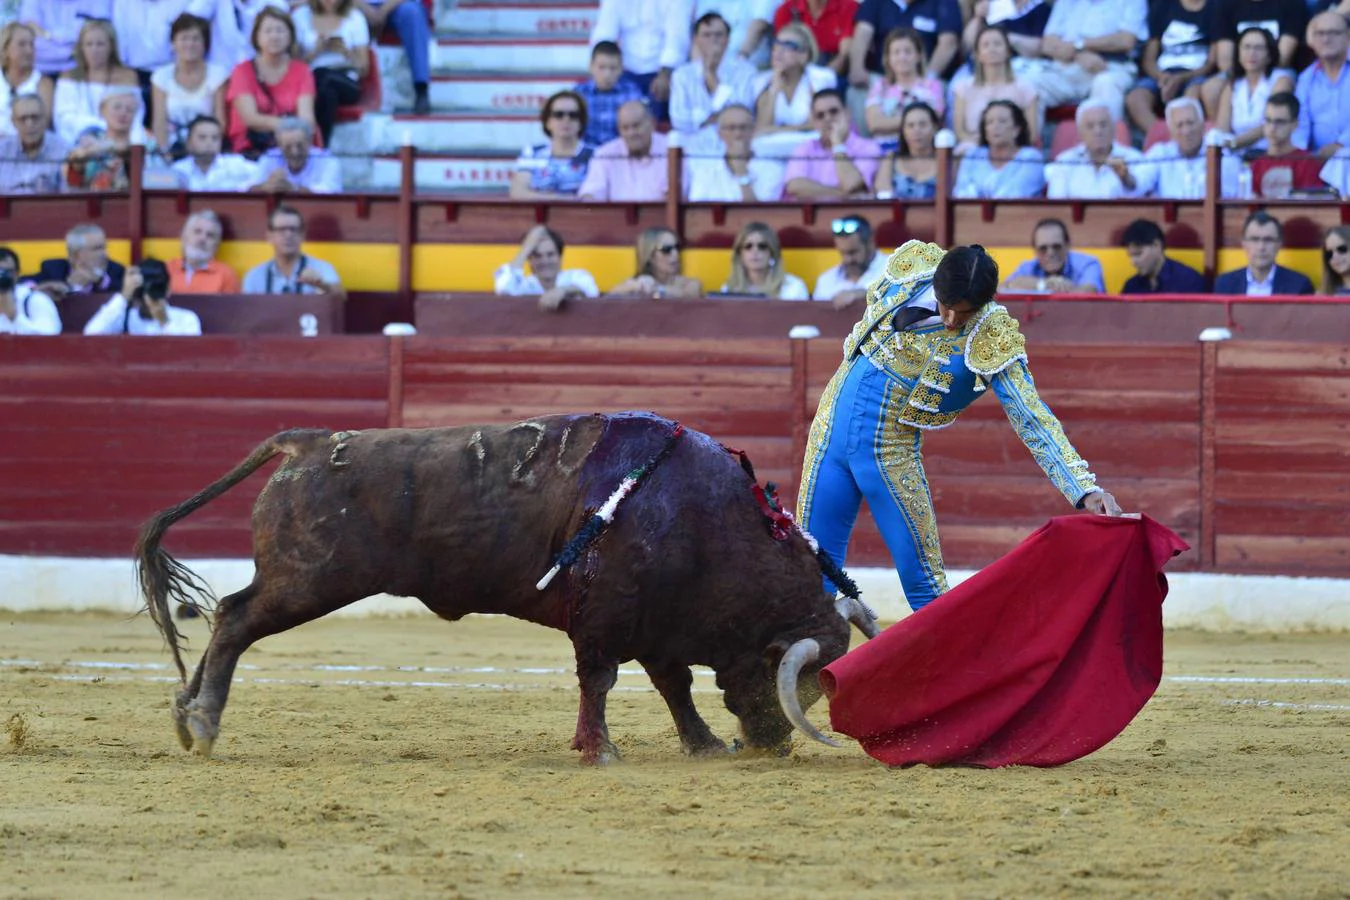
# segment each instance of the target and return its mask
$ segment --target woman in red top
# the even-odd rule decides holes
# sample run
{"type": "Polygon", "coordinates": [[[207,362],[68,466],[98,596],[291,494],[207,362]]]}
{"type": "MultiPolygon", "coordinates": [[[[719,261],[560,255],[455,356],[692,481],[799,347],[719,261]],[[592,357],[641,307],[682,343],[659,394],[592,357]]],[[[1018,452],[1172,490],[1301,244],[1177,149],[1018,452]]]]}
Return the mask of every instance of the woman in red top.
{"type": "Polygon", "coordinates": [[[292,56],[296,41],[295,25],[288,13],[268,6],[259,13],[254,23],[251,39],[256,55],[254,59],[241,62],[233,71],[229,81],[226,98],[231,111],[228,134],[233,151],[255,157],[275,144],[275,128],[282,117],[296,116],[307,122],[313,130],[316,144],[321,144],[315,114],[315,82],[310,67],[292,56]]]}

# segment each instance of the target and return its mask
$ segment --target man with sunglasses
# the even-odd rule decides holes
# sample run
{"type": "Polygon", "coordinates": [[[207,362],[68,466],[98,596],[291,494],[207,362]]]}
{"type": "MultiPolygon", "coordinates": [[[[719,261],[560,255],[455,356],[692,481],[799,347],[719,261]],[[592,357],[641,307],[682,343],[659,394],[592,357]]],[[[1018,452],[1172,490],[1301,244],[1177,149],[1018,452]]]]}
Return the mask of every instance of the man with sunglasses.
{"type": "Polygon", "coordinates": [[[1072,250],[1067,226],[1059,219],[1050,218],[1039,221],[1033,230],[1034,258],[1019,265],[1003,284],[1004,290],[1027,293],[1105,293],[1102,264],[1091,255],[1072,250]]]}
{"type": "Polygon", "coordinates": [[[342,300],[346,300],[346,292],[335,269],[330,263],[301,252],[305,232],[303,215],[293,207],[282,205],[275,208],[267,220],[267,236],[275,257],[249,271],[243,280],[242,292],[246,294],[327,294],[342,300]]]}
{"type": "Polygon", "coordinates": [[[812,300],[831,301],[835,309],[842,309],[865,299],[868,285],[874,282],[884,273],[887,257],[877,249],[872,228],[867,220],[856,214],[832,220],[831,228],[835,247],[840,257],[840,264],[823,273],[815,284],[812,300]]]}
{"type": "Polygon", "coordinates": [[[818,130],[818,137],[803,142],[793,151],[784,174],[784,199],[836,199],[870,195],[882,153],[878,144],[857,134],[853,129],[843,94],[832,87],[815,92],[811,106],[812,119],[818,130]]]}

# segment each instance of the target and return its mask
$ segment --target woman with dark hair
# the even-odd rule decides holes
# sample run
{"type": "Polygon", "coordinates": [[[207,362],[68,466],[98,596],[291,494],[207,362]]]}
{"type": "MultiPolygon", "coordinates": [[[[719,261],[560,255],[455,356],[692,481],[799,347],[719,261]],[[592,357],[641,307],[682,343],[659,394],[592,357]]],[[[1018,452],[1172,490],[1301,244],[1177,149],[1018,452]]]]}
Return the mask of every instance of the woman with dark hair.
{"type": "Polygon", "coordinates": [[[550,141],[524,148],[518,159],[509,187],[509,196],[515,199],[543,199],[547,200],[574,199],[586,176],[590,162],[596,148],[582,139],[588,124],[587,106],[581,95],[571,90],[564,90],[549,96],[540,113],[541,127],[550,141]]]}
{"type": "Polygon", "coordinates": [[[875,183],[876,196],[880,199],[900,198],[909,199],[932,199],[936,196],[937,160],[935,137],[940,125],[939,116],[933,108],[924,103],[914,103],[905,108],[901,114],[899,143],[895,151],[885,156],[878,167],[875,183]]]}
{"type": "Polygon", "coordinates": [[[231,74],[226,97],[230,110],[228,135],[232,151],[254,158],[276,144],[275,129],[284,117],[295,116],[310,124],[318,144],[319,131],[315,113],[315,80],[307,64],[293,57],[296,45],[296,28],[289,13],[268,6],[257,14],[250,38],[257,55],[237,65],[231,74]]]}
{"type": "Polygon", "coordinates": [[[1328,230],[1323,243],[1323,275],[1320,294],[1328,295],[1350,295],[1350,226],[1334,226],[1328,230]]]}
{"type": "Polygon", "coordinates": [[[1294,75],[1289,70],[1277,68],[1279,61],[1278,45],[1272,34],[1262,27],[1249,27],[1239,35],[1233,68],[1219,97],[1215,125],[1216,130],[1233,134],[1232,147],[1264,150],[1263,123],[1266,102],[1271,95],[1294,90],[1294,75]]]}
{"type": "Polygon", "coordinates": [[[1038,196],[1045,190],[1044,161],[1041,153],[1031,146],[1030,128],[1023,110],[1011,100],[994,100],[985,107],[979,129],[979,146],[969,150],[960,161],[953,194],[958,198],[1007,199],[1024,199],[1038,196]]]}
{"type": "Polygon", "coordinates": [[[187,126],[199,116],[210,116],[221,122],[227,121],[225,103],[225,84],[230,74],[224,67],[207,61],[211,46],[211,29],[209,21],[189,13],[182,13],[171,23],[170,40],[175,61],[155,70],[151,77],[152,113],[152,130],[158,144],[176,159],[186,155],[187,126]]]}
{"type": "Polygon", "coordinates": [[[924,432],[952,424],[964,409],[990,388],[998,398],[1015,430],[1054,485],[1071,505],[1099,514],[1120,515],[1115,499],[1099,486],[1048,407],[1040,400],[1028,369],[1024,341],[1017,322],[994,299],[999,281],[998,265],[980,245],[957,247],[948,252],[933,244],[910,240],[891,256],[884,276],[868,292],[866,311],[845,342],[843,362],[823,392],[807,443],[797,510],[798,520],[838,565],[844,565],[850,534],[864,497],[895,563],[907,601],[916,611],[947,590],[937,526],[921,455],[924,432]]]}

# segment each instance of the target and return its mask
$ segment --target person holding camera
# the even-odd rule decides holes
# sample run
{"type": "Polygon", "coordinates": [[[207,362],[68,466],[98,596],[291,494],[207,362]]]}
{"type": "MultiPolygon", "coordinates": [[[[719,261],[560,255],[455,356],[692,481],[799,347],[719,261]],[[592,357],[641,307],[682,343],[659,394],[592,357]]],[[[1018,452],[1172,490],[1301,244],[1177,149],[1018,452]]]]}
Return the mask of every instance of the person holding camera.
{"type": "Polygon", "coordinates": [[[122,291],[115,294],[97,311],[84,328],[84,335],[132,334],[139,335],[198,335],[202,333],[199,317],[192,311],[171,306],[168,302],[170,291],[170,277],[166,265],[158,259],[146,258],[137,266],[130,267],[126,273],[122,291]]]}
{"type": "Polygon", "coordinates": [[[27,334],[50,335],[59,334],[62,326],[55,302],[45,294],[30,284],[17,282],[20,265],[18,255],[8,247],[0,247],[0,334],[27,334]]]}

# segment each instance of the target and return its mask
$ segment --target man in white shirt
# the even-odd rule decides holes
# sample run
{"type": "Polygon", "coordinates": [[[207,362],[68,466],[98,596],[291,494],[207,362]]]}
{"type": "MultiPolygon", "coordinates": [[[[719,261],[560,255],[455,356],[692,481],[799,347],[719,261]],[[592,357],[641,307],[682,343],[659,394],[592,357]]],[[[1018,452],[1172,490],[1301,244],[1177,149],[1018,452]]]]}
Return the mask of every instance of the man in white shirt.
{"type": "Polygon", "coordinates": [[[143,335],[198,335],[202,333],[199,317],[192,311],[171,306],[167,301],[171,292],[169,274],[164,264],[158,260],[147,258],[138,266],[129,267],[124,278],[123,291],[116,293],[97,311],[84,328],[84,335],[107,335],[120,334],[143,335]]]}
{"type": "Polygon", "coordinates": [[[0,334],[6,333],[24,335],[54,335],[60,333],[62,326],[57,307],[52,299],[29,284],[18,283],[20,263],[17,254],[8,247],[0,247],[0,334]]]}
{"type": "MultiPolygon", "coordinates": [[[[1170,199],[1204,199],[1207,182],[1207,155],[1204,145],[1204,124],[1203,109],[1198,101],[1189,97],[1179,97],[1167,103],[1164,114],[1172,140],[1153,145],[1143,157],[1143,161],[1137,168],[1140,182],[1139,193],[1170,199]]],[[[1225,152],[1221,155],[1220,176],[1221,196],[1234,199],[1238,192],[1238,180],[1241,163],[1236,155],[1225,152]]]]}
{"type": "Polygon", "coordinates": [[[872,228],[867,220],[858,215],[849,215],[833,220],[831,227],[835,247],[840,257],[840,264],[823,273],[817,281],[812,296],[812,300],[831,301],[835,309],[842,309],[865,299],[867,286],[884,273],[888,256],[877,249],[872,228]]]}
{"type": "Polygon", "coordinates": [[[691,202],[770,202],[778,200],[782,192],[784,166],[779,160],[756,157],[752,149],[755,127],[754,115],[748,106],[733,104],[723,108],[717,118],[717,139],[685,150],[683,181],[687,200],[691,202]]]}
{"type": "Polygon", "coordinates": [[[15,131],[12,135],[0,137],[0,194],[48,194],[61,192],[64,182],[62,173],[69,148],[56,133],[47,131],[47,111],[45,102],[38,94],[21,94],[13,99],[11,106],[11,118],[15,131]]]}
{"type": "Polygon", "coordinates": [[[526,234],[515,257],[497,269],[494,276],[495,294],[510,296],[539,296],[539,307],[547,312],[557,310],[565,300],[599,296],[599,290],[592,275],[583,269],[566,270],[561,268],[565,241],[559,233],[541,224],[535,226],[526,234]],[[532,274],[525,274],[525,265],[528,261],[532,274]]]}
{"type": "Polygon", "coordinates": [[[1076,118],[1081,143],[1062,153],[1046,167],[1047,197],[1051,199],[1116,199],[1140,196],[1142,192],[1140,178],[1135,169],[1144,157],[1134,147],[1115,143],[1116,119],[1107,103],[1101,100],[1089,100],[1078,106],[1076,118]]]}
{"type": "Polygon", "coordinates": [[[748,61],[728,51],[730,29],[725,19],[714,11],[699,18],[694,27],[694,41],[697,59],[680,65],[673,74],[670,113],[673,128],[686,144],[698,134],[710,131],[719,111],[732,102],[750,103],[749,84],[758,70],[748,61]]]}
{"type": "Polygon", "coordinates": [[[1137,46],[1148,40],[1148,0],[1055,0],[1040,43],[1040,58],[1028,59],[1015,66],[1020,76],[1034,87],[1045,108],[1092,98],[1104,101],[1115,120],[1124,116],[1124,95],[1134,84],[1138,69],[1133,59],[1137,46]]]}
{"type": "Polygon", "coordinates": [[[325,194],[340,193],[343,188],[340,162],[327,149],[313,147],[313,132],[309,123],[297,117],[283,117],[275,130],[277,146],[266,151],[258,160],[256,171],[257,182],[250,190],[275,193],[306,193],[325,194]]]}
{"type": "Polygon", "coordinates": [[[615,42],[622,48],[625,67],[652,101],[652,112],[659,122],[667,122],[673,70],[689,58],[692,0],[601,0],[590,40],[590,46],[606,40],[615,42]]]}
{"type": "Polygon", "coordinates": [[[220,122],[211,116],[199,116],[190,123],[186,144],[189,156],[174,163],[171,168],[189,191],[245,191],[257,181],[257,165],[240,155],[222,153],[223,130],[220,122]]]}

